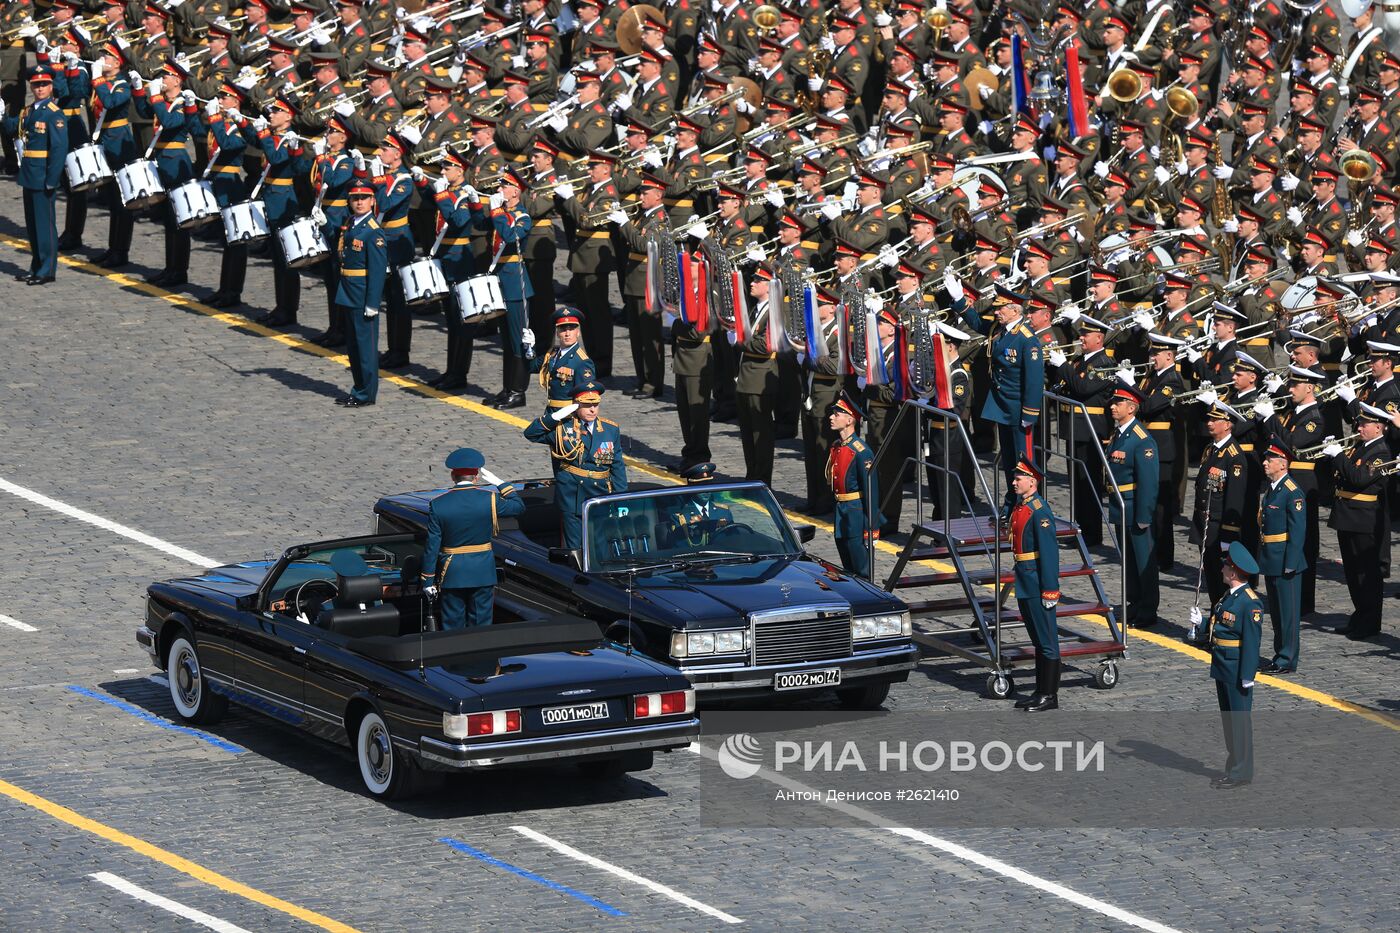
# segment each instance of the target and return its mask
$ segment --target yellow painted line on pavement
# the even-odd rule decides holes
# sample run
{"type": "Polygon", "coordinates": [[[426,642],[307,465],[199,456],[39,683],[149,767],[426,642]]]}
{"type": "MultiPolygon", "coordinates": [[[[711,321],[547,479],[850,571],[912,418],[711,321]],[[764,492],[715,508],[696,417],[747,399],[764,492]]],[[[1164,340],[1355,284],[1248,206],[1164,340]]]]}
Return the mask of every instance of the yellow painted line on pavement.
{"type": "MultiPolygon", "coordinates": [[[[216,309],[187,296],[175,293],[119,272],[114,272],[70,256],[59,255],[59,262],[80,271],[101,277],[180,307],[190,309],[230,327],[242,329],[295,350],[315,355],[348,369],[348,357],[291,335],[255,323],[241,315],[216,309]]],[[[1390,729],[1400,731],[1400,717],[1377,711],[1279,677],[1259,675],[1255,681],[1330,708],[1354,714],[1390,729]]],[[[531,422],[463,398],[434,389],[417,380],[381,370],[380,379],[408,391],[522,429],[531,422]]],[[[1132,629],[1134,637],[1208,664],[1210,655],[1168,636],[1141,629],[1132,629]]],[[[673,475],[632,456],[625,456],[628,467],[671,484],[678,482],[673,475]]],[[[832,524],[800,513],[784,510],[789,519],[810,524],[827,532],[835,531],[832,524]]],[[[0,241],[22,252],[29,252],[27,241],[0,234],[0,241]]],[[[915,563],[944,572],[954,571],[954,566],[939,560],[924,560],[915,563]]],[[[875,543],[878,550],[897,556],[901,548],[882,540],[875,543]]],[[[1098,624],[1107,627],[1107,623],[1100,617],[1083,616],[1098,624]]]]}
{"type": "Polygon", "coordinates": [[[360,933],[357,929],[346,924],[246,885],[146,841],[94,820],[8,782],[0,780],[0,794],[40,811],[55,819],[137,853],[223,891],[246,899],[332,933],[360,933]]]}

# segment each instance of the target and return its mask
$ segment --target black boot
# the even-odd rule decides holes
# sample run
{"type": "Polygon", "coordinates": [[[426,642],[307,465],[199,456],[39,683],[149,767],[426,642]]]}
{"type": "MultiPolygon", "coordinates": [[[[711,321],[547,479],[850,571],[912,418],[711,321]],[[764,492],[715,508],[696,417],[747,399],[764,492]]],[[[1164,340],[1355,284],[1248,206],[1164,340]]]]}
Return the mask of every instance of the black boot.
{"type": "MultiPolygon", "coordinates": [[[[1044,667],[1048,662],[1037,654],[1035,661],[1036,665],[1036,687],[1032,694],[1019,700],[1015,704],[1015,709],[1026,709],[1041,701],[1043,694],[1042,688],[1045,681],[1044,667]]],[[[974,644],[980,641],[981,635],[975,633],[974,644]]]]}
{"type": "Polygon", "coordinates": [[[1037,668],[1037,700],[1026,708],[1028,712],[1035,712],[1058,709],[1058,687],[1060,679],[1061,665],[1061,660],[1057,658],[1045,661],[1045,677],[1042,683],[1040,667],[1037,668]]]}

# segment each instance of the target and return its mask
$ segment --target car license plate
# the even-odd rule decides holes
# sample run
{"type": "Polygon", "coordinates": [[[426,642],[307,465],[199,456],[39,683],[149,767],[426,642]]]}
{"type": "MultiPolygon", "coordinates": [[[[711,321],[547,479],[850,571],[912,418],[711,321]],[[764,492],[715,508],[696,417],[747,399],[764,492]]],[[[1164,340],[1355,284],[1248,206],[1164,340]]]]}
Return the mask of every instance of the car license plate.
{"type": "Polygon", "coordinates": [[[840,685],[842,671],[838,668],[821,670],[779,673],[775,676],[775,690],[795,690],[828,687],[840,685]]]}
{"type": "Polygon", "coordinates": [[[608,705],[605,700],[591,703],[549,708],[543,708],[543,724],[548,725],[568,724],[601,720],[608,718],[608,705]]]}

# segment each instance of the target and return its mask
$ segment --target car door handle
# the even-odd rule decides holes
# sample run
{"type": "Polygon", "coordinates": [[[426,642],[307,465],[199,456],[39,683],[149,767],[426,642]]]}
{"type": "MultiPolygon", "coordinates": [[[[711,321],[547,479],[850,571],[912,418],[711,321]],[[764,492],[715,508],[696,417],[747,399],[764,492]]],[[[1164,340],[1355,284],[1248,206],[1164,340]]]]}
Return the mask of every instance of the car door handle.
{"type": "Polygon", "coordinates": [[[294,652],[304,655],[307,653],[307,649],[298,645],[293,647],[294,652]]]}

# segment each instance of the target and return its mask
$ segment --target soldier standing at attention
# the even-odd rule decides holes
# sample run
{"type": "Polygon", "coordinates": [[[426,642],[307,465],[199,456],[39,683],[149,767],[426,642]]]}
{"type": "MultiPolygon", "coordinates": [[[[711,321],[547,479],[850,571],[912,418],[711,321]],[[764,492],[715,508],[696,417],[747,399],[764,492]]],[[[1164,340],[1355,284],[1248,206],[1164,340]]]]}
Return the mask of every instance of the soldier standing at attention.
{"type": "Polygon", "coordinates": [[[1121,510],[1116,497],[1110,496],[1108,504],[1109,521],[1116,527],[1126,520],[1125,569],[1127,576],[1127,603],[1125,610],[1128,624],[1136,628],[1149,628],[1158,623],[1159,585],[1153,521],[1159,486],[1160,465],[1156,442],[1135,416],[1145,400],[1143,394],[1134,387],[1120,384],[1114,392],[1108,409],[1115,425],[1108,449],[1109,470],[1122,498],[1121,510]]]}
{"type": "MultiPolygon", "coordinates": [[[[1250,718],[1254,680],[1258,667],[1263,608],[1256,594],[1247,584],[1248,577],[1259,572],[1259,565],[1241,542],[1231,543],[1222,571],[1228,591],[1212,608],[1209,629],[1211,660],[1210,675],[1215,681],[1227,752],[1226,772],[1211,781],[1211,786],[1220,789],[1230,789],[1251,784],[1253,775],[1252,724],[1250,718]]],[[[1192,626],[1200,622],[1200,608],[1192,608],[1192,626]]]]}
{"type": "Polygon", "coordinates": [[[492,623],[494,590],[497,578],[491,542],[498,529],[499,516],[519,516],[526,506],[510,484],[505,484],[484,468],[484,455],[472,448],[457,449],[445,461],[455,485],[430,502],[422,569],[423,593],[430,599],[440,596],[441,628],[447,630],[487,625],[492,623]]]}
{"type": "Polygon", "coordinates": [[[1335,499],[1328,525],[1337,531],[1338,544],[1347,584],[1354,608],[1346,625],[1333,631],[1354,641],[1375,637],[1381,630],[1383,587],[1390,568],[1390,535],[1386,488],[1388,478],[1381,471],[1392,458],[1392,453],[1383,433],[1391,417],[1383,410],[1363,402],[1358,406],[1356,431],[1361,436],[1345,449],[1335,442],[1323,449],[1323,458],[1330,460],[1335,477],[1335,499]]]}
{"type": "Polygon", "coordinates": [[[1061,596],[1059,589],[1059,565],[1055,517],[1044,499],[1038,495],[1038,487],[1044,476],[1028,459],[1023,458],[1013,466],[1012,490],[1017,500],[1010,513],[1010,541],[1014,556],[1014,584],[1019,610],[1035,648],[1036,672],[1036,689],[1032,697],[1018,701],[1015,707],[1032,712],[1058,709],[1057,697],[1061,666],[1056,607],[1061,596]]]}
{"type": "Polygon", "coordinates": [[[1267,603],[1274,630],[1274,657],[1260,669],[1269,674],[1294,673],[1298,663],[1302,572],[1307,566],[1305,551],[1307,513],[1306,494],[1288,474],[1293,452],[1282,442],[1275,439],[1263,452],[1262,468],[1267,482],[1258,513],[1261,547],[1259,563],[1265,578],[1267,603]]]}
{"type": "MultiPolygon", "coordinates": [[[[1210,439],[1202,458],[1195,482],[1195,495],[1191,541],[1202,546],[1202,570],[1208,594],[1213,604],[1226,592],[1221,570],[1223,545],[1239,540],[1246,501],[1247,461],[1232,437],[1233,419],[1238,413],[1213,398],[1205,419],[1210,439]]],[[[1200,398],[1210,398],[1207,393],[1200,398]]]]}
{"type": "Polygon", "coordinates": [[[827,408],[828,424],[837,437],[829,449],[826,473],[835,501],[834,535],[843,568],[855,576],[872,579],[869,543],[878,538],[882,519],[878,512],[878,483],[874,471],[874,454],[857,436],[858,424],[864,413],[849,395],[844,392],[827,408]]]}
{"type": "Polygon", "coordinates": [[[573,403],[538,418],[524,429],[524,437],[529,441],[550,445],[554,470],[555,501],[560,513],[564,547],[575,550],[582,549],[582,506],[589,498],[628,491],[619,425],[598,416],[603,388],[598,382],[585,382],[576,387],[573,403]]]}
{"type": "Polygon", "coordinates": [[[0,99],[0,116],[5,136],[18,139],[22,150],[17,180],[22,189],[27,238],[30,246],[31,262],[28,273],[17,273],[15,278],[29,285],[40,285],[55,281],[57,259],[55,201],[68,150],[67,122],[62,111],[53,100],[53,77],[47,69],[37,67],[28,78],[34,102],[14,117],[5,117],[5,103],[0,99]]]}
{"type": "Polygon", "coordinates": [[[340,233],[337,246],[340,275],[335,301],[338,311],[346,321],[347,351],[354,383],[351,393],[335,401],[346,407],[361,407],[374,404],[377,398],[378,376],[378,317],[387,271],[387,241],[374,215],[375,189],[365,181],[353,182],[348,192],[351,217],[340,233]]]}

